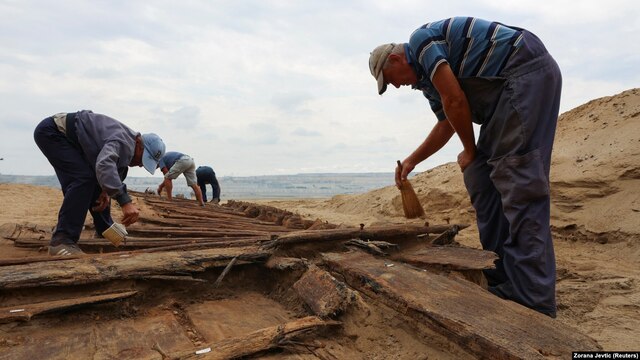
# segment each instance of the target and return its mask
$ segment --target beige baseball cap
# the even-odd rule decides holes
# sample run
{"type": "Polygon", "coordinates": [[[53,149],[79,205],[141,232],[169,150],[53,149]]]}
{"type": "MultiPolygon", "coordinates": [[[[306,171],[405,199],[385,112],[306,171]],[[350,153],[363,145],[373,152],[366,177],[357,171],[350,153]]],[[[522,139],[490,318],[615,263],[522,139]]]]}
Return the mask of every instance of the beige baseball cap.
{"type": "Polygon", "coordinates": [[[376,47],[370,54],[369,65],[371,73],[377,81],[379,95],[381,95],[386,91],[387,85],[383,75],[383,68],[389,56],[397,44],[393,43],[385,44],[376,47]]]}

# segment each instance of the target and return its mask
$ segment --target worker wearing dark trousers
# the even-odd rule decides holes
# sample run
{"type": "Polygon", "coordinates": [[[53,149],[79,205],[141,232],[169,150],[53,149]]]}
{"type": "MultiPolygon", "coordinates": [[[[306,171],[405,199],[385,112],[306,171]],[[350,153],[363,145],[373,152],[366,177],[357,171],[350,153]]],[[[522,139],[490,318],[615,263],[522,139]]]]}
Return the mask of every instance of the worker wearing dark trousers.
{"type": "Polygon", "coordinates": [[[139,215],[139,211],[128,194],[126,186],[123,182],[129,166],[144,166],[152,175],[165,151],[165,145],[156,134],[146,134],[142,135],[116,120],[107,116],[85,110],[74,113],[60,113],[42,120],[34,132],[34,140],[53,167],[60,182],[64,197],[58,216],[58,222],[52,236],[49,247],[49,255],[59,256],[82,255],[82,251],[77,245],[84,223],[87,211],[93,216],[96,233],[101,233],[113,223],[110,213],[110,199],[117,200],[123,213],[122,224],[127,226],[137,222],[139,215]]]}
{"type": "Polygon", "coordinates": [[[396,183],[398,187],[416,165],[438,152],[456,133],[464,148],[457,160],[473,205],[476,210],[480,241],[484,249],[498,253],[497,269],[485,271],[490,292],[502,298],[514,301],[552,317],[556,317],[555,284],[555,259],[550,229],[550,204],[549,175],[551,154],[558,114],[562,81],[558,66],[537,37],[527,30],[473,17],[453,17],[424,24],[412,33],[408,43],[382,44],[372,51],[369,63],[371,73],[377,81],[379,95],[383,95],[389,83],[396,87],[409,86],[420,91],[427,99],[438,121],[422,143],[396,168],[396,183]],[[477,144],[472,123],[481,125],[477,144]]]}
{"type": "Polygon", "coordinates": [[[207,203],[206,186],[208,184],[210,184],[212,188],[212,197],[211,201],[217,204],[220,200],[220,194],[221,190],[217,179],[214,171],[211,167],[207,166],[200,166],[196,169],[197,183],[201,190],[203,197],[203,201],[207,203]]]}
{"type": "Polygon", "coordinates": [[[51,241],[52,247],[63,243],[74,244],[78,242],[84,224],[87,211],[89,211],[93,219],[96,233],[100,234],[113,224],[109,204],[104,210],[97,212],[92,210],[92,205],[96,203],[102,191],[97,181],[95,172],[84,158],[83,152],[79,147],[68,140],[67,136],[58,130],[51,116],[40,123],[35,130],[37,137],[37,145],[50,162],[54,169],[61,186],[64,197],[58,216],[58,222],[51,241]]]}
{"type": "MultiPolygon", "coordinates": [[[[549,180],[551,155],[558,115],[561,86],[561,78],[558,66],[535,36],[528,34],[524,37],[525,44],[511,61],[520,64],[505,70],[501,75],[504,79],[494,81],[493,85],[468,83],[462,80],[461,85],[468,97],[471,108],[480,109],[481,104],[493,103],[497,105],[493,113],[487,113],[489,117],[482,120],[475,160],[464,170],[464,180],[477,216],[477,223],[483,248],[497,253],[496,269],[484,270],[491,292],[503,298],[510,299],[553,317],[556,313],[555,288],[556,272],[554,252],[550,229],[550,203],[549,180]],[[495,143],[495,138],[506,139],[495,143]]],[[[479,118],[484,114],[476,113],[479,118]]]]}

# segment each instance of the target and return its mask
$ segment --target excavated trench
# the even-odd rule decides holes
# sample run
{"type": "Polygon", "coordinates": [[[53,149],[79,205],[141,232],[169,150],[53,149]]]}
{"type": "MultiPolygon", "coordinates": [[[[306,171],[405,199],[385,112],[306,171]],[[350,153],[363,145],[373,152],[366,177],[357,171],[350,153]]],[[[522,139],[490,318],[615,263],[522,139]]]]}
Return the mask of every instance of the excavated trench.
{"type": "Polygon", "coordinates": [[[151,195],[133,194],[144,215],[131,229],[127,243],[116,249],[104,239],[96,237],[90,226],[84,231],[79,244],[89,255],[73,259],[52,259],[41,252],[46,246],[50,229],[36,225],[4,225],[0,235],[9,241],[1,244],[0,275],[0,359],[188,359],[218,359],[248,357],[296,359],[397,359],[550,358],[563,356],[576,349],[598,349],[597,344],[584,335],[514,303],[498,299],[484,290],[481,270],[492,267],[496,254],[457,246],[455,236],[465,225],[420,226],[403,224],[366,228],[340,228],[319,220],[309,220],[280,209],[233,201],[223,206],[201,208],[186,200],[167,201],[151,195]]]}

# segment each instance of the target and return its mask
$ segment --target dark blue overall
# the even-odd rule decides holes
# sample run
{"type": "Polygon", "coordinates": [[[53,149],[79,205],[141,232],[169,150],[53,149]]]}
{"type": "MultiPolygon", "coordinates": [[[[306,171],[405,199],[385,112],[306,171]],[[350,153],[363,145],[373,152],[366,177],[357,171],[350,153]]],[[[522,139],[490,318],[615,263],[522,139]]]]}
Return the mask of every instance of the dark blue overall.
{"type": "Polygon", "coordinates": [[[114,223],[110,214],[110,206],[100,212],[95,212],[90,209],[98,198],[102,191],[97,181],[94,168],[85,158],[82,150],[73,135],[74,129],[72,122],[67,121],[67,132],[68,136],[59,131],[52,117],[48,117],[39,123],[34,132],[35,142],[54,168],[62,189],[64,197],[58,216],[58,221],[51,240],[51,245],[55,246],[64,243],[73,244],[78,242],[85,221],[87,210],[91,213],[97,234],[100,234],[114,223]]]}
{"type": "Polygon", "coordinates": [[[499,256],[495,269],[485,271],[490,291],[501,297],[512,300],[538,311],[554,317],[556,312],[555,289],[556,272],[554,252],[550,229],[550,203],[549,176],[551,155],[558,115],[562,80],[559,67],[536,36],[525,31],[524,44],[509,62],[500,77],[460,79],[461,86],[467,95],[475,122],[481,124],[476,159],[464,170],[464,181],[477,215],[480,239],[484,249],[496,252],[499,256]]]}

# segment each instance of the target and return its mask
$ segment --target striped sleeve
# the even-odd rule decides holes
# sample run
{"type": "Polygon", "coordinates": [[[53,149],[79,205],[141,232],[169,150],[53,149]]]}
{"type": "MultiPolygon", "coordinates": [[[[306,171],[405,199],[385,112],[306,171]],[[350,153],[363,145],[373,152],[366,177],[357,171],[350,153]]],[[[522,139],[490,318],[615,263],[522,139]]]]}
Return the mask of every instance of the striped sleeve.
{"type": "Polygon", "coordinates": [[[417,60],[431,80],[438,66],[443,63],[448,62],[448,48],[445,37],[442,33],[435,29],[429,28],[420,28],[413,33],[410,39],[409,44],[417,58],[417,60]]]}

